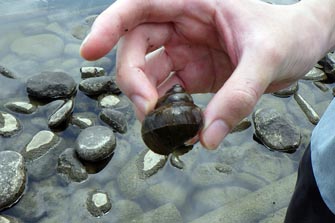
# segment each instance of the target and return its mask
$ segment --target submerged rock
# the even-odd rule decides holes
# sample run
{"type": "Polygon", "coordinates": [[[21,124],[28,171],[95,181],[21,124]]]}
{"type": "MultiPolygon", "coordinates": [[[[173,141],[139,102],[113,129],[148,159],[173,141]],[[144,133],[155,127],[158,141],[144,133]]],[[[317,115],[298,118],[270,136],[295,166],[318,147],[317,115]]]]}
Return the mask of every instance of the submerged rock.
{"type": "Polygon", "coordinates": [[[315,125],[319,122],[320,118],[320,117],[310,104],[299,94],[295,94],[294,97],[294,98],[300,107],[307,117],[310,122],[315,125]]]}
{"type": "Polygon", "coordinates": [[[120,90],[114,81],[112,77],[108,76],[103,76],[101,77],[94,77],[86,79],[80,82],[79,86],[79,90],[80,90],[86,94],[91,96],[98,95],[105,93],[120,94],[121,92],[120,90]]]}
{"type": "Polygon", "coordinates": [[[30,114],[36,111],[37,107],[29,102],[23,101],[13,101],[11,102],[7,102],[4,106],[8,109],[14,112],[26,114],[30,114]]]}
{"type": "Polygon", "coordinates": [[[109,196],[106,192],[98,190],[94,190],[96,191],[91,191],[88,195],[88,197],[86,203],[88,211],[95,217],[100,217],[109,212],[109,211],[112,207],[112,205],[109,196]]]}
{"type": "Polygon", "coordinates": [[[298,91],[299,87],[298,82],[295,82],[295,83],[286,88],[273,93],[274,96],[285,98],[291,96],[298,91]]]}
{"type": "Polygon", "coordinates": [[[6,137],[8,137],[12,136],[21,130],[21,125],[19,121],[12,115],[8,113],[0,111],[0,135],[6,137]]]}
{"type": "Polygon", "coordinates": [[[25,188],[26,176],[26,171],[24,161],[22,155],[16,152],[12,151],[2,151],[0,154],[0,211],[5,208],[9,207],[16,203],[23,194],[25,188]]]}
{"type": "Polygon", "coordinates": [[[278,112],[274,109],[268,108],[263,108],[254,112],[252,116],[255,130],[255,136],[266,146],[270,149],[285,152],[293,152],[299,147],[301,140],[301,134],[299,129],[294,125],[292,121],[285,116],[278,112]]]}
{"type": "Polygon", "coordinates": [[[116,131],[123,134],[127,132],[127,122],[125,114],[121,112],[114,109],[106,108],[104,108],[100,113],[100,115],[99,115],[102,121],[103,121],[111,127],[116,131]]]}
{"type": "Polygon", "coordinates": [[[93,162],[102,160],[107,158],[111,156],[116,146],[116,139],[114,133],[110,128],[103,126],[93,126],[85,129],[80,133],[76,140],[76,151],[79,157],[84,160],[93,162]]]}
{"type": "Polygon", "coordinates": [[[8,78],[15,78],[15,77],[14,73],[9,70],[6,68],[0,65],[0,74],[8,78]]]}
{"type": "Polygon", "coordinates": [[[96,120],[95,114],[91,113],[75,113],[77,114],[73,114],[70,121],[71,123],[72,124],[77,126],[82,129],[92,126],[95,124],[95,118],[96,120]]]}
{"type": "Polygon", "coordinates": [[[67,121],[69,119],[72,112],[73,111],[74,103],[72,99],[71,99],[67,101],[58,109],[49,117],[48,122],[48,126],[51,128],[55,128],[61,125],[67,121]]]}
{"type": "Polygon", "coordinates": [[[162,168],[165,164],[167,160],[167,156],[158,154],[150,150],[146,150],[140,154],[137,160],[137,166],[139,173],[140,178],[145,179],[153,175],[158,172],[158,170],[162,168]]]}
{"type": "Polygon", "coordinates": [[[105,71],[104,68],[100,67],[81,67],[80,70],[81,76],[83,79],[87,78],[100,77],[105,75],[105,71]]]}
{"type": "Polygon", "coordinates": [[[76,88],[76,84],[73,78],[67,74],[62,72],[52,72],[46,71],[48,72],[43,72],[28,79],[27,84],[27,91],[28,95],[37,98],[37,99],[52,100],[60,98],[69,98],[75,92],[76,88]]]}

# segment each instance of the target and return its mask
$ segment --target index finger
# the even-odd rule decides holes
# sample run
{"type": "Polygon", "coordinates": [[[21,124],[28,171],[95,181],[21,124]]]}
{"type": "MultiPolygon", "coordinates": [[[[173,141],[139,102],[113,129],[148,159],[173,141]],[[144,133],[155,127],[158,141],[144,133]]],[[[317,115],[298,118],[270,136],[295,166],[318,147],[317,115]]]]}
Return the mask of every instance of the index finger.
{"type": "Polygon", "coordinates": [[[82,57],[88,60],[96,60],[108,53],[116,44],[122,35],[131,30],[141,23],[154,22],[165,22],[170,21],[180,15],[183,9],[183,1],[157,0],[118,0],[109,7],[98,16],[93,25],[91,31],[82,44],[80,51],[82,57]]]}

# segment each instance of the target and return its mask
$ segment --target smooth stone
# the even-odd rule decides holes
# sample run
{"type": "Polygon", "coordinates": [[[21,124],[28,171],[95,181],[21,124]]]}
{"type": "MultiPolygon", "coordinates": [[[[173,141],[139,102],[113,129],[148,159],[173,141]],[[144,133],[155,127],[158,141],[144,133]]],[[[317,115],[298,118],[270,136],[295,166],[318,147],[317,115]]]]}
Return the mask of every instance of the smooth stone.
{"type": "Polygon", "coordinates": [[[6,112],[0,111],[0,135],[6,137],[10,137],[14,135],[20,131],[21,129],[21,125],[20,123],[13,115],[6,112]]]}
{"type": "Polygon", "coordinates": [[[120,90],[114,81],[112,77],[108,76],[104,76],[100,77],[94,77],[85,79],[80,82],[79,86],[79,90],[83,92],[87,95],[92,96],[98,95],[106,93],[116,94],[120,94],[121,92],[120,90]]]}
{"type": "Polygon", "coordinates": [[[270,149],[285,152],[293,152],[299,147],[301,140],[301,136],[300,129],[289,119],[283,114],[274,109],[270,108],[263,108],[255,111],[252,116],[253,121],[255,130],[255,136],[266,146],[270,149]]]}
{"type": "Polygon", "coordinates": [[[80,182],[85,181],[88,177],[88,173],[87,173],[85,168],[81,162],[80,162],[78,157],[74,149],[72,148],[68,148],[63,152],[61,153],[58,159],[57,170],[58,174],[68,183],[73,182],[80,182]]]}
{"type": "Polygon", "coordinates": [[[137,165],[139,173],[140,178],[145,179],[153,175],[159,171],[165,164],[167,160],[167,156],[162,155],[158,154],[155,153],[150,150],[144,150],[139,156],[137,160],[137,165]]]}
{"type": "Polygon", "coordinates": [[[181,214],[175,206],[174,204],[169,203],[149,211],[138,217],[129,222],[144,223],[150,222],[169,223],[179,223],[183,222],[183,217],[182,219],[181,214]]]}
{"type": "Polygon", "coordinates": [[[102,95],[98,98],[99,104],[99,106],[103,108],[105,108],[117,106],[117,104],[121,101],[118,96],[114,95],[102,95]]]}
{"type": "Polygon", "coordinates": [[[247,129],[251,126],[251,120],[250,122],[249,118],[245,118],[241,120],[231,131],[231,133],[237,132],[241,132],[247,129]]]}
{"type": "Polygon", "coordinates": [[[263,219],[269,214],[275,211],[287,206],[294,190],[294,188],[297,176],[296,173],[294,173],[270,184],[258,190],[220,207],[214,210],[207,213],[191,222],[192,223],[200,223],[209,222],[213,223],[234,222],[238,223],[243,222],[258,222],[263,219]]]}
{"type": "Polygon", "coordinates": [[[323,81],[327,80],[327,76],[321,69],[314,67],[301,79],[307,80],[318,81],[323,81]]]}
{"type": "Polygon", "coordinates": [[[114,109],[108,108],[103,108],[99,115],[100,119],[107,124],[114,130],[119,133],[123,134],[127,132],[128,126],[125,114],[121,112],[114,109]]]}
{"type": "Polygon", "coordinates": [[[104,69],[105,68],[99,67],[93,67],[89,66],[91,67],[81,67],[80,70],[81,76],[84,80],[86,78],[99,77],[104,76],[106,73],[104,69]]]}
{"type": "Polygon", "coordinates": [[[15,74],[11,71],[4,67],[0,65],[0,74],[8,78],[16,79],[15,78],[15,74]]]}
{"type": "Polygon", "coordinates": [[[0,223],[22,223],[22,221],[16,218],[9,216],[4,215],[0,215],[0,223]]]}
{"type": "Polygon", "coordinates": [[[11,206],[17,202],[21,197],[25,188],[26,176],[26,171],[25,166],[24,159],[21,154],[13,151],[2,151],[0,154],[0,211],[11,206]]]}
{"type": "Polygon", "coordinates": [[[299,94],[296,94],[295,93],[294,98],[302,110],[303,111],[310,122],[315,125],[319,122],[320,118],[320,117],[311,105],[299,94]]]}
{"type": "Polygon", "coordinates": [[[286,88],[283,89],[275,92],[272,94],[275,96],[283,98],[289,97],[291,96],[298,91],[299,87],[298,82],[295,82],[295,83],[286,88]]]}
{"type": "Polygon", "coordinates": [[[88,195],[88,197],[86,203],[88,211],[95,217],[100,217],[104,215],[109,212],[112,207],[112,205],[109,196],[105,191],[95,190],[96,191],[91,191],[88,195]]]}
{"type": "Polygon", "coordinates": [[[168,203],[172,203],[177,207],[182,208],[185,203],[188,193],[187,189],[184,187],[167,182],[162,182],[148,187],[145,192],[145,196],[147,200],[156,206],[160,206],[168,203]]]}
{"type": "Polygon", "coordinates": [[[28,95],[36,98],[41,99],[51,100],[59,98],[68,98],[75,92],[76,88],[76,84],[71,76],[63,72],[54,72],[46,71],[32,77],[27,80],[27,89],[28,95]]]}
{"type": "Polygon", "coordinates": [[[74,105],[74,101],[71,99],[70,99],[67,101],[58,109],[49,117],[48,122],[48,126],[51,128],[55,128],[63,124],[69,119],[71,114],[73,110],[74,105]]]}
{"type": "Polygon", "coordinates": [[[97,161],[105,159],[111,156],[116,146],[116,140],[115,136],[113,132],[110,128],[103,126],[94,126],[83,129],[76,139],[76,151],[79,157],[84,160],[89,161],[97,161]]]}
{"type": "Polygon", "coordinates": [[[12,102],[7,102],[4,106],[8,109],[14,112],[26,114],[30,114],[36,111],[37,110],[37,106],[30,103],[31,102],[19,101],[14,101],[12,102]]]}
{"type": "Polygon", "coordinates": [[[179,155],[177,155],[173,153],[170,156],[169,160],[170,160],[171,165],[179,169],[184,169],[185,167],[185,163],[180,159],[179,155]]]}
{"type": "Polygon", "coordinates": [[[211,210],[213,210],[222,206],[232,201],[234,201],[250,193],[250,190],[246,189],[242,187],[234,186],[228,186],[222,187],[215,186],[217,187],[205,188],[201,189],[192,196],[193,210],[197,212],[198,216],[200,216],[211,210]]]}
{"type": "Polygon", "coordinates": [[[50,131],[46,130],[42,130],[40,131],[34,135],[30,142],[26,145],[22,152],[23,155],[27,161],[29,161],[37,159],[45,154],[54,147],[60,142],[60,138],[57,135],[50,131]]]}
{"type": "Polygon", "coordinates": [[[95,114],[91,113],[76,113],[74,114],[73,114],[70,121],[72,125],[75,125],[82,129],[92,126],[95,124],[96,120],[95,121],[96,117],[95,114]]]}
{"type": "Polygon", "coordinates": [[[143,215],[143,211],[141,207],[141,206],[133,201],[129,200],[119,200],[113,204],[113,210],[112,208],[113,214],[113,219],[116,219],[115,223],[116,222],[125,222],[123,223],[129,222],[136,217],[141,215],[142,213],[143,215]]]}
{"type": "Polygon", "coordinates": [[[37,35],[29,36],[16,39],[11,45],[11,50],[23,58],[37,59],[43,61],[58,57],[63,53],[64,45],[63,40],[55,35],[49,34],[41,34],[37,35]]]}
{"type": "Polygon", "coordinates": [[[317,87],[322,91],[325,92],[329,90],[329,89],[326,84],[323,83],[319,81],[313,81],[313,84],[317,87]]]}
{"type": "Polygon", "coordinates": [[[115,64],[115,62],[111,59],[107,57],[103,57],[95,61],[85,61],[82,63],[82,67],[99,67],[103,68],[107,72],[112,69],[112,68],[115,64]]]}

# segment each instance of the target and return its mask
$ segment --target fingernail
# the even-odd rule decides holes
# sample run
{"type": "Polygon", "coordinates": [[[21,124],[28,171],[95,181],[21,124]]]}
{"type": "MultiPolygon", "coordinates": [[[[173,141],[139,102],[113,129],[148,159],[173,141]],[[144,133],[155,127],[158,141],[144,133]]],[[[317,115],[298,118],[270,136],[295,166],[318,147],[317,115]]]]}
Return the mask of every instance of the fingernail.
{"type": "Polygon", "coordinates": [[[137,95],[135,95],[131,97],[131,100],[137,108],[139,110],[143,113],[145,114],[147,113],[149,108],[149,104],[148,100],[147,100],[141,96],[137,95]]]}
{"type": "Polygon", "coordinates": [[[229,131],[229,129],[227,125],[223,120],[219,119],[211,123],[204,131],[202,135],[204,146],[209,149],[216,149],[220,143],[228,133],[229,131]]]}

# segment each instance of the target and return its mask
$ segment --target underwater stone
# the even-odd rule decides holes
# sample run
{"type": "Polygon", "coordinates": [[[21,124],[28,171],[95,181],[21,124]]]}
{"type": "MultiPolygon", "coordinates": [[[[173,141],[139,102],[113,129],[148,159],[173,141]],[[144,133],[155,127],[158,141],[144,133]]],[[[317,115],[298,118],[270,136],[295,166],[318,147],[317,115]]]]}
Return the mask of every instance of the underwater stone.
{"type": "Polygon", "coordinates": [[[127,122],[125,114],[121,112],[114,109],[106,108],[104,108],[100,113],[100,115],[99,115],[102,121],[103,121],[111,127],[116,131],[123,134],[127,132],[127,122]]]}
{"type": "Polygon", "coordinates": [[[145,179],[153,175],[158,172],[158,170],[162,168],[165,164],[167,160],[167,156],[158,154],[150,150],[146,150],[140,154],[137,160],[137,165],[139,173],[140,178],[145,179]]]}
{"type": "Polygon", "coordinates": [[[96,190],[89,193],[88,196],[86,203],[88,211],[95,217],[100,217],[107,213],[112,207],[112,205],[109,196],[106,192],[98,190],[96,190]]]}
{"type": "Polygon", "coordinates": [[[69,75],[63,72],[52,72],[46,71],[32,77],[28,79],[27,84],[27,91],[28,95],[40,99],[51,100],[61,98],[68,98],[75,92],[76,88],[76,84],[73,78],[69,75]]]}
{"type": "Polygon", "coordinates": [[[103,108],[118,106],[116,105],[121,101],[118,96],[114,95],[102,95],[98,98],[99,104],[99,106],[103,108]]]}
{"type": "Polygon", "coordinates": [[[0,65],[0,74],[8,78],[15,78],[15,75],[12,73],[14,72],[12,72],[6,68],[0,65]]]}
{"type": "Polygon", "coordinates": [[[301,79],[307,80],[318,81],[323,81],[327,79],[327,76],[321,69],[314,67],[301,79]]]}
{"type": "Polygon", "coordinates": [[[78,114],[73,114],[70,121],[71,123],[72,124],[77,126],[82,129],[89,127],[94,125],[95,121],[94,122],[95,116],[93,113],[76,113],[78,114]]]}
{"type": "Polygon", "coordinates": [[[4,215],[0,215],[0,223],[22,223],[20,220],[13,217],[8,216],[4,215]]]}
{"type": "Polygon", "coordinates": [[[76,151],[79,157],[87,161],[97,161],[105,159],[111,156],[116,146],[116,139],[114,133],[110,128],[103,126],[92,126],[82,130],[76,140],[76,151]]]}
{"type": "Polygon", "coordinates": [[[18,201],[18,200],[23,194],[25,188],[26,176],[26,171],[24,161],[22,155],[16,152],[12,151],[2,151],[0,154],[0,211],[3,209],[11,206],[18,201]]]}
{"type": "Polygon", "coordinates": [[[105,71],[104,68],[100,67],[81,67],[80,70],[81,76],[83,79],[87,78],[100,77],[105,75],[105,71]]]}
{"type": "Polygon", "coordinates": [[[0,111],[0,135],[5,137],[9,137],[15,134],[20,130],[21,130],[21,125],[19,121],[12,115],[8,113],[0,111]]]}
{"type": "Polygon", "coordinates": [[[103,94],[103,93],[120,94],[121,92],[120,90],[114,81],[112,77],[108,76],[103,76],[101,77],[94,77],[86,79],[81,81],[79,85],[79,90],[80,90],[86,94],[91,96],[103,94]]]}
{"type": "Polygon", "coordinates": [[[9,102],[4,105],[7,109],[12,110],[10,111],[26,114],[30,114],[36,111],[37,107],[34,105],[28,102],[22,101],[12,101],[14,102],[9,102]]]}
{"type": "Polygon", "coordinates": [[[320,117],[310,104],[299,94],[295,94],[294,97],[294,98],[300,107],[307,117],[310,122],[315,125],[319,122],[320,118],[320,117]]]}
{"type": "Polygon", "coordinates": [[[48,124],[50,128],[54,128],[59,126],[68,120],[73,110],[74,104],[73,100],[71,99],[66,102],[50,116],[48,120],[48,124]]]}
{"type": "Polygon", "coordinates": [[[291,96],[298,91],[299,87],[298,82],[295,82],[295,83],[286,88],[283,89],[275,92],[272,94],[275,96],[283,98],[286,98],[291,96]]]}

